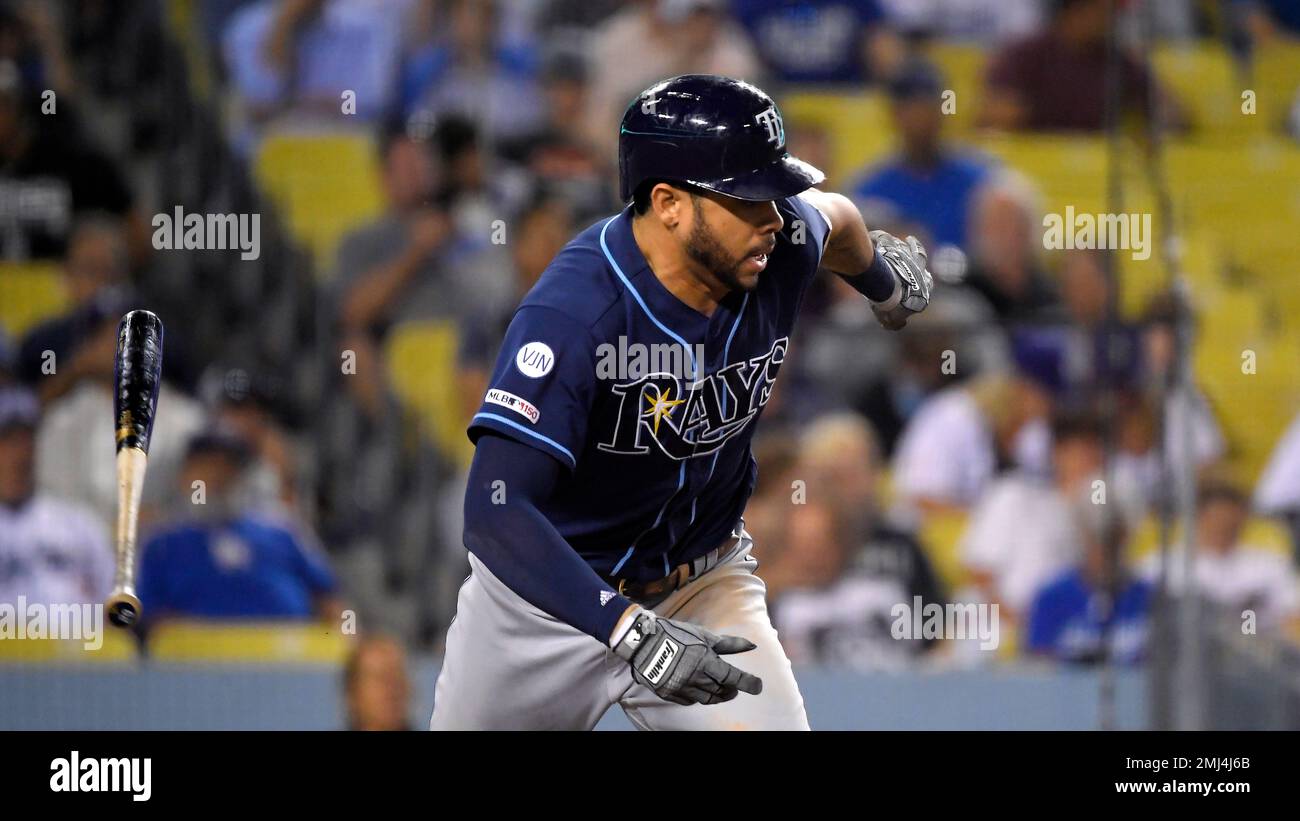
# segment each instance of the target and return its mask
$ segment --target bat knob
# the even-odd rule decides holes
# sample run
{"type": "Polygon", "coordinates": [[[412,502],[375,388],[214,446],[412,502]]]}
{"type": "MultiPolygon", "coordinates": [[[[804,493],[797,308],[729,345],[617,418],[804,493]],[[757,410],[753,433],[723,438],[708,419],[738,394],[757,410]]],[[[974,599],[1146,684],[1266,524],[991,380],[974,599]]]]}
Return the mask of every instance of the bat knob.
{"type": "Polygon", "coordinates": [[[139,620],[142,609],[142,605],[138,597],[127,591],[117,591],[109,597],[106,603],[106,608],[109,621],[114,625],[121,628],[128,628],[132,626],[139,620]]]}

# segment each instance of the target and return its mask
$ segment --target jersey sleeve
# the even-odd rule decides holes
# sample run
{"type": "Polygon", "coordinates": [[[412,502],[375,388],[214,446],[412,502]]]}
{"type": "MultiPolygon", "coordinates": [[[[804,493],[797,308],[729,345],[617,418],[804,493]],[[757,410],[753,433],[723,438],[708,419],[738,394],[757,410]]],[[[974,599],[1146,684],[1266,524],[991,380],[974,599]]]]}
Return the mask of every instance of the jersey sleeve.
{"type": "MultiPolygon", "coordinates": [[[[824,253],[831,230],[830,219],[824,212],[799,194],[786,200],[789,208],[802,226],[804,234],[802,238],[804,244],[809,248],[814,267],[819,267],[821,258],[824,253]]],[[[792,241],[798,242],[799,238],[798,227],[792,222],[788,227],[792,241]]]]}
{"type": "Polygon", "coordinates": [[[473,442],[489,430],[548,453],[570,469],[575,467],[585,438],[589,412],[594,400],[596,351],[590,330],[561,311],[552,308],[526,305],[517,311],[508,328],[482,403],[467,431],[473,442]]]}

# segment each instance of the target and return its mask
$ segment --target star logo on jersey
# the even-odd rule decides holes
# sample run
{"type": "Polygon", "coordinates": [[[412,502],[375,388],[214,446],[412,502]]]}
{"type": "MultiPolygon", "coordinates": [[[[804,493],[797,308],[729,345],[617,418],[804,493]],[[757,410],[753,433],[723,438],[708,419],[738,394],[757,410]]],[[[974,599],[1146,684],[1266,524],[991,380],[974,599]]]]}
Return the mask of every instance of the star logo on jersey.
{"type": "Polygon", "coordinates": [[[609,601],[613,599],[616,595],[613,591],[607,590],[599,592],[599,601],[601,606],[607,605],[609,601]]]}
{"type": "Polygon", "coordinates": [[[654,389],[646,391],[644,397],[649,407],[642,413],[643,417],[652,418],[654,434],[658,436],[660,420],[665,416],[671,417],[674,409],[679,405],[684,404],[686,400],[682,399],[671,400],[672,390],[670,386],[665,393],[654,387],[654,389]],[[654,392],[654,396],[648,395],[654,392]]]}
{"type": "Polygon", "coordinates": [[[754,420],[770,398],[776,376],[788,346],[788,337],[782,337],[764,354],[728,364],[703,378],[691,382],[665,372],[658,372],[612,386],[611,392],[618,402],[614,429],[607,440],[597,443],[598,450],[613,453],[637,455],[651,452],[651,443],[671,459],[680,460],[712,454],[754,420]]]}

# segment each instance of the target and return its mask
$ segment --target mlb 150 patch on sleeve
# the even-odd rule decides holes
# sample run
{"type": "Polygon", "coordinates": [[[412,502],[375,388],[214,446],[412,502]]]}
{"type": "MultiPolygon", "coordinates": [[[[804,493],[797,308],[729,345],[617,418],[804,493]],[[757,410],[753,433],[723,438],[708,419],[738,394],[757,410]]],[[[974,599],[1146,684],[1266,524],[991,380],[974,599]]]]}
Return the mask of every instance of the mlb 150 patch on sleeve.
{"type": "Polygon", "coordinates": [[[536,424],[540,416],[540,410],[534,405],[511,393],[496,389],[489,389],[484,400],[489,403],[499,405],[514,411],[528,419],[530,423],[536,424]]]}

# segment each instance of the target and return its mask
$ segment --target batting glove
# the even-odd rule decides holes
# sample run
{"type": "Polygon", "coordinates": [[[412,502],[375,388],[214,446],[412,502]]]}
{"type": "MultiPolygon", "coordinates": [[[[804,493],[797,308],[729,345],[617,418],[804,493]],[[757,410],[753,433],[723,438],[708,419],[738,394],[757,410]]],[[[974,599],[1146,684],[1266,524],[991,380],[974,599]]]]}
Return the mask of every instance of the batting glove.
{"type": "Polygon", "coordinates": [[[891,298],[881,303],[872,303],[872,309],[880,323],[889,330],[898,330],[905,326],[909,317],[924,310],[929,304],[933,281],[931,273],[927,270],[928,256],[924,246],[911,234],[902,240],[882,230],[871,230],[870,234],[876,253],[885,265],[892,270],[899,284],[891,298]]]}
{"type": "Polygon", "coordinates": [[[641,610],[634,618],[632,625],[614,647],[614,653],[630,663],[634,680],[651,690],[662,699],[682,705],[722,703],[733,699],[741,692],[757,695],[762,691],[762,680],[727,663],[720,656],[753,650],[757,646],[743,637],[719,636],[698,625],[657,617],[649,611],[641,610]]]}

